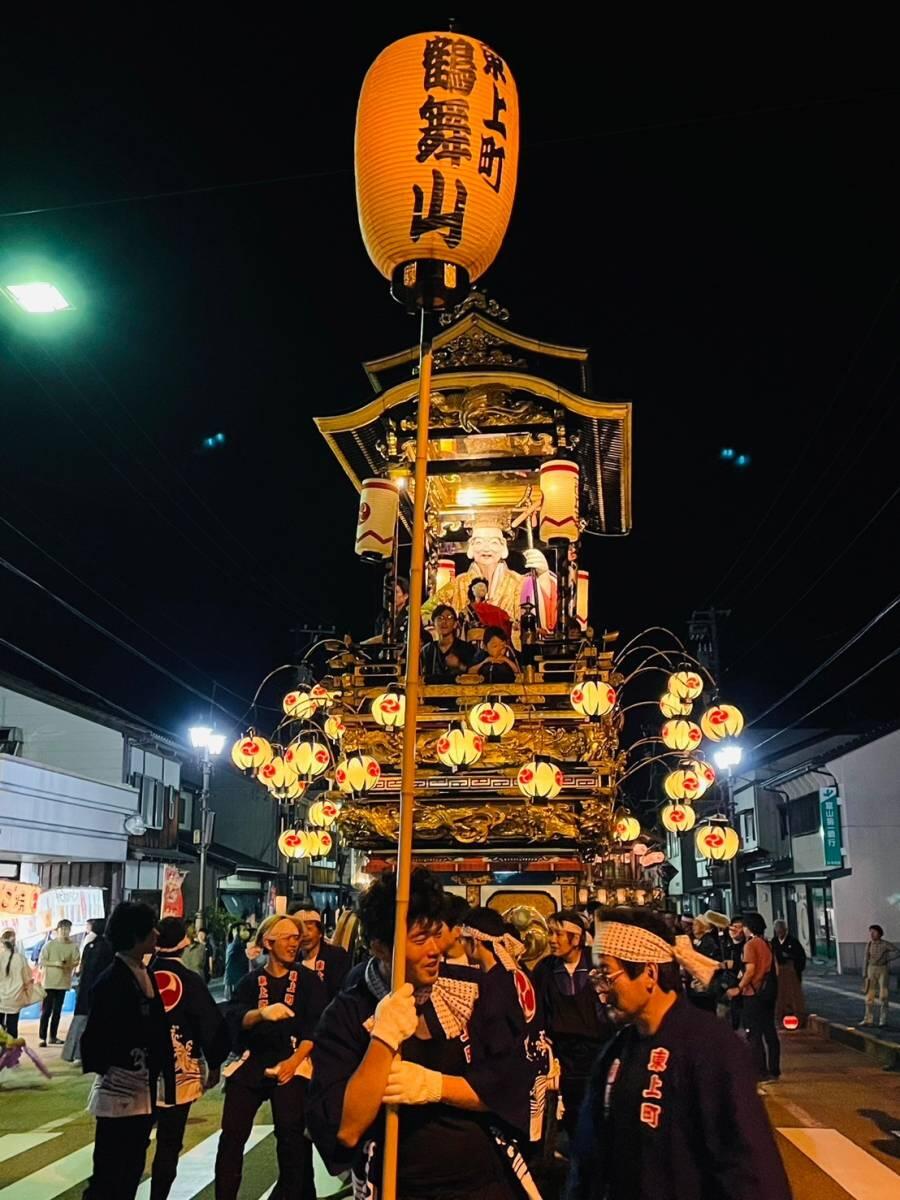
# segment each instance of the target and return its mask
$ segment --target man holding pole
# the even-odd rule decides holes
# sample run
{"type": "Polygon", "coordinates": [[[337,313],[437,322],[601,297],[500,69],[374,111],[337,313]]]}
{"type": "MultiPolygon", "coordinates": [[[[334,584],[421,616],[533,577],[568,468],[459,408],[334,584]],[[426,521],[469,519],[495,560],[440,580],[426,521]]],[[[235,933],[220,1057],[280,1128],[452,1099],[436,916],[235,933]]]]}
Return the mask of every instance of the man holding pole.
{"type": "Polygon", "coordinates": [[[401,1200],[505,1200],[537,1194],[514,1138],[527,1129],[534,1067],[527,1061],[523,1039],[481,1004],[479,972],[442,977],[440,950],[444,899],[441,887],[429,873],[419,869],[412,874],[406,930],[395,928],[395,880],[386,874],[372,884],[360,902],[359,919],[372,954],[361,977],[332,1002],[317,1028],[307,1120],[314,1141],[329,1169],[336,1173],[350,1166],[360,1195],[374,1195],[380,1178],[386,1104],[400,1106],[400,1155],[396,1191],[401,1200]],[[406,983],[392,992],[389,983],[392,946],[399,938],[404,951],[406,983]]]}

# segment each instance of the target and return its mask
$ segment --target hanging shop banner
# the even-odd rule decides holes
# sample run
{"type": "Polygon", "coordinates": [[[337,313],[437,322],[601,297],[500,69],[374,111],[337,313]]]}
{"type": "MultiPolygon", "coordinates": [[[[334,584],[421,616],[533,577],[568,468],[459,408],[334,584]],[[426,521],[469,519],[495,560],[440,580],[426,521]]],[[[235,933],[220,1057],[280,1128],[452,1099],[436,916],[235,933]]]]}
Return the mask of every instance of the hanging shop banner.
{"type": "Polygon", "coordinates": [[[842,867],[842,838],[838,789],[832,786],[819,789],[821,821],[824,847],[824,865],[831,867],[842,867]]]}
{"type": "Polygon", "coordinates": [[[160,913],[161,917],[184,917],[184,900],[182,890],[182,885],[187,873],[170,864],[166,864],[164,870],[161,908],[160,913]]]}
{"type": "Polygon", "coordinates": [[[41,890],[39,886],[12,881],[0,881],[0,915],[31,916],[37,912],[41,890]]]}

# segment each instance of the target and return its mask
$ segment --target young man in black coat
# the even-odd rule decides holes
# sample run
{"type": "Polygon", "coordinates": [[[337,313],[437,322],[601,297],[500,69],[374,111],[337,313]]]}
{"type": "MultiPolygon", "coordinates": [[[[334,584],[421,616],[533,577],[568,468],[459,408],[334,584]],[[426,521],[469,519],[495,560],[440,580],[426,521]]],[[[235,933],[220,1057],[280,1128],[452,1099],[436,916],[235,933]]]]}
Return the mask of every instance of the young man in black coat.
{"type": "Polygon", "coordinates": [[[261,936],[267,958],[266,968],[248,973],[236,987],[226,1013],[233,1043],[243,1055],[235,1068],[226,1068],[225,1102],[215,1167],[215,1192],[217,1200],[236,1200],[240,1188],[244,1148],[260,1105],[269,1100],[273,1114],[279,1175],[276,1194],[296,1200],[315,1197],[311,1145],[305,1134],[306,1079],[313,1032],[327,1002],[325,987],[315,972],[296,965],[301,935],[291,917],[276,918],[261,936]]]}
{"type": "Polygon", "coordinates": [[[186,923],[180,918],[166,917],[159,924],[159,945],[151,969],[164,1006],[169,1026],[175,1063],[175,1105],[167,1104],[162,1096],[157,1097],[156,1128],[156,1151],[152,1168],[150,1200],[166,1200],[176,1177],[178,1163],[191,1104],[219,1082],[219,1068],[229,1053],[230,1041],[226,1022],[202,978],[180,960],[190,940],[186,935],[186,923]]]}
{"type": "Polygon", "coordinates": [[[87,1107],[96,1118],[92,1176],[84,1195],[85,1200],[133,1200],[141,1178],[154,1117],[158,1084],[167,1103],[175,1103],[174,1059],[168,1023],[156,983],[143,961],[152,954],[157,942],[156,914],[148,904],[123,902],[114,909],[106,928],[115,956],[113,963],[99,976],[92,990],[90,1013],[81,1041],[82,1068],[85,1073],[96,1073],[87,1107]]]}

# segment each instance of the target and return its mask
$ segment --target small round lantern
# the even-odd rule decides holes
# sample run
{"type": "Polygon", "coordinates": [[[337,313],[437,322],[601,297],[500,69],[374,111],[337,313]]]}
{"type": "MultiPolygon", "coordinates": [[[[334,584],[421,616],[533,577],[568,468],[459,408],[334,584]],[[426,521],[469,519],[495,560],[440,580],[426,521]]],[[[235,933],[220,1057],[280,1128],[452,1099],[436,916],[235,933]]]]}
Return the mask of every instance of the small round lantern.
{"type": "Polygon", "coordinates": [[[515,722],[515,714],[511,706],[501,701],[476,704],[469,712],[468,719],[473,730],[492,741],[496,741],[511,730],[515,722]]]}
{"type": "Polygon", "coordinates": [[[683,766],[694,773],[700,780],[702,787],[701,796],[716,782],[716,773],[713,767],[705,760],[698,758],[691,758],[684,761],[683,766]]]}
{"type": "Polygon", "coordinates": [[[335,769],[335,780],[341,792],[356,796],[362,795],[376,785],[381,775],[381,769],[376,759],[364,754],[355,754],[339,761],[335,769]]]}
{"type": "Polygon", "coordinates": [[[307,842],[306,847],[306,852],[310,858],[318,857],[320,851],[319,832],[315,830],[311,830],[306,833],[307,842]]]}
{"type": "Polygon", "coordinates": [[[541,501],[539,534],[540,540],[548,544],[572,543],[580,538],[580,528],[578,516],[578,506],[580,471],[576,462],[562,459],[554,459],[542,463],[540,469],[540,481],[541,501]]]}
{"type": "Polygon", "coordinates": [[[294,690],[284,696],[282,706],[286,716],[300,720],[308,720],[316,710],[317,704],[308,692],[294,690]]]}
{"type": "Polygon", "coordinates": [[[323,684],[315,684],[310,690],[309,694],[310,698],[314,703],[317,709],[329,708],[333,706],[334,702],[334,693],[330,692],[323,684]]]}
{"type": "Polygon", "coordinates": [[[683,718],[677,718],[666,723],[663,727],[661,733],[661,739],[667,748],[674,751],[683,752],[697,749],[702,741],[701,729],[694,723],[683,718]]]}
{"type": "Polygon", "coordinates": [[[690,768],[682,767],[668,774],[664,782],[664,787],[666,794],[671,800],[679,802],[691,802],[701,797],[705,789],[700,777],[690,768]]]}
{"type": "Polygon", "coordinates": [[[374,720],[380,727],[392,730],[402,727],[405,719],[406,701],[405,696],[395,691],[388,691],[379,695],[372,701],[371,710],[374,720]]]}
{"type": "Polygon", "coordinates": [[[664,805],[660,813],[663,826],[667,831],[675,833],[685,833],[693,829],[697,819],[695,810],[688,804],[671,803],[664,805]]]}
{"type": "Polygon", "coordinates": [[[558,765],[547,760],[537,759],[526,763],[519,769],[516,780],[520,791],[526,798],[546,800],[555,798],[563,787],[563,774],[558,765]]]}
{"type": "Polygon", "coordinates": [[[341,718],[335,715],[331,715],[326,720],[324,724],[324,731],[327,737],[333,741],[338,741],[343,737],[346,732],[346,726],[341,718]]]}
{"type": "Polygon", "coordinates": [[[326,798],[319,802],[320,806],[322,820],[324,827],[329,827],[333,824],[339,813],[340,809],[340,805],[335,801],[329,798],[326,798]]]}
{"type": "Polygon", "coordinates": [[[333,847],[334,843],[332,834],[326,830],[320,830],[317,835],[318,844],[317,849],[317,856],[327,856],[333,847]]]}
{"type": "Polygon", "coordinates": [[[271,745],[266,739],[256,736],[252,731],[244,737],[238,740],[232,748],[232,759],[236,766],[243,770],[257,770],[272,759],[274,752],[271,745]]]}
{"type": "Polygon", "coordinates": [[[701,725],[703,733],[712,741],[717,742],[730,738],[737,738],[741,733],[744,726],[744,719],[742,713],[734,705],[718,704],[708,708],[701,718],[701,725]]]}
{"type": "Polygon", "coordinates": [[[610,713],[615,706],[617,699],[616,691],[606,683],[593,680],[587,680],[571,689],[570,696],[570,703],[575,712],[592,720],[596,720],[610,713]]]}
{"type": "Polygon", "coordinates": [[[284,800],[291,802],[299,801],[305,794],[308,789],[309,785],[308,781],[302,780],[293,775],[286,783],[281,795],[284,800]]]}
{"type": "Polygon", "coordinates": [[[309,853],[309,836],[304,830],[288,829],[280,834],[277,844],[279,852],[287,859],[301,859],[309,853]]]}
{"type": "Polygon", "coordinates": [[[695,843],[698,853],[704,858],[716,861],[728,861],[734,858],[740,848],[740,838],[737,832],[724,821],[708,821],[697,828],[695,835],[695,843]]]}
{"type": "Polygon", "coordinates": [[[615,814],[612,834],[614,839],[622,843],[634,841],[641,833],[640,822],[625,810],[620,810],[615,814]]]}
{"type": "Polygon", "coordinates": [[[483,736],[462,725],[455,725],[440,735],[436,743],[436,753],[439,763],[455,771],[461,767],[471,766],[479,760],[482,754],[484,743],[483,736]]]}
{"type": "Polygon", "coordinates": [[[689,716],[693,710],[693,706],[692,702],[683,699],[672,693],[667,692],[661,698],[659,702],[659,706],[663,716],[669,719],[681,716],[689,716]]]}
{"type": "Polygon", "coordinates": [[[324,743],[312,738],[305,738],[291,744],[285,752],[285,758],[291,764],[299,777],[303,779],[312,779],[320,775],[327,769],[331,762],[331,755],[329,749],[324,743]]]}
{"type": "Polygon", "coordinates": [[[703,691],[703,680],[699,673],[687,670],[683,670],[670,675],[668,681],[668,692],[681,699],[692,701],[700,697],[703,691]]]}
{"type": "Polygon", "coordinates": [[[288,785],[297,780],[297,774],[291,763],[286,763],[281,755],[276,755],[259,769],[257,777],[273,794],[280,795],[288,785]]]}
{"type": "Polygon", "coordinates": [[[783,1028],[787,1031],[791,1032],[796,1031],[800,1028],[800,1018],[795,1014],[786,1014],[782,1020],[783,1028]]]}
{"type": "Polygon", "coordinates": [[[360,225],[366,248],[375,266],[392,283],[392,294],[409,308],[445,309],[459,302],[496,257],[508,225],[515,192],[518,160],[518,98],[515,82],[506,62],[480,40],[452,32],[424,32],[400,39],[381,52],[366,74],[358,103],[355,142],[356,190],[360,225]]]}
{"type": "Polygon", "coordinates": [[[355,551],[364,561],[382,563],[392,558],[399,503],[399,489],[393,481],[374,478],[362,480],[356,535],[355,551]]]}

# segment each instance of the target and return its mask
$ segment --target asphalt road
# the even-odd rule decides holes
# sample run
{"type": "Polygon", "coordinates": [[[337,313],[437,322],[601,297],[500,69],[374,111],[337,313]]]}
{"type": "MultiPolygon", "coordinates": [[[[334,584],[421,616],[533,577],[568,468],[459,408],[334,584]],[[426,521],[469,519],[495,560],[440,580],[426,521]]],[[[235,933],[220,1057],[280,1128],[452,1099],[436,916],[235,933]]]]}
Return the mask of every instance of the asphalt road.
{"type": "MultiPolygon", "coordinates": [[[[884,1072],[863,1055],[805,1033],[784,1036],[784,1075],[780,1084],[770,1085],[766,1102],[797,1200],[900,1200],[900,1073],[884,1072]]],[[[84,1110],[89,1081],[75,1067],[61,1062],[59,1048],[42,1051],[54,1077],[45,1082],[30,1064],[0,1078],[0,1200],[74,1200],[81,1195],[90,1170],[93,1123],[84,1110]]],[[[223,1094],[216,1090],[193,1107],[173,1200],[213,1200],[213,1166],[223,1094]]],[[[274,1145],[268,1114],[263,1110],[246,1156],[242,1198],[259,1200],[268,1195],[276,1177],[274,1145]]],[[[319,1196],[328,1195],[326,1176],[322,1172],[319,1196]]],[[[142,1185],[141,1200],[146,1200],[150,1187],[142,1185]]]]}

